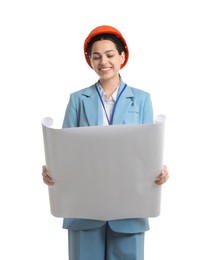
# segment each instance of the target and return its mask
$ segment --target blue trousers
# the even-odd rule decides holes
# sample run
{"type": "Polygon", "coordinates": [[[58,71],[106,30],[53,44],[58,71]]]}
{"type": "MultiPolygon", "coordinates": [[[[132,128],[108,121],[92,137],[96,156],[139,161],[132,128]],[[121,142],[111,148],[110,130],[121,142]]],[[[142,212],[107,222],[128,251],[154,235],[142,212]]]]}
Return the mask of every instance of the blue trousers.
{"type": "Polygon", "coordinates": [[[127,234],[125,233],[118,233],[111,230],[107,223],[101,227],[96,229],[82,230],[68,230],[69,240],[68,239],[69,247],[69,260],[144,260],[144,233],[127,234]]]}

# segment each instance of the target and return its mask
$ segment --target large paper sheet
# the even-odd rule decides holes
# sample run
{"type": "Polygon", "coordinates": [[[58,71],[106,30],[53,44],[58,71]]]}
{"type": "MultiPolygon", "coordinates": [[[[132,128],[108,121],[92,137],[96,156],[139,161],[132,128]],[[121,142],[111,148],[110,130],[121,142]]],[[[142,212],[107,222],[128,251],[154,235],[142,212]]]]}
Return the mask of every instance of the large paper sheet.
{"type": "Polygon", "coordinates": [[[43,118],[42,124],[46,163],[49,175],[54,179],[55,183],[52,187],[49,187],[50,208],[52,216],[61,217],[85,218],[89,219],[106,220],[143,217],[155,217],[160,214],[161,196],[161,186],[154,184],[155,179],[161,172],[163,161],[164,131],[165,121],[165,116],[161,115],[156,118],[155,124],[98,126],[73,128],[57,129],[53,128],[53,118],[43,118]]]}

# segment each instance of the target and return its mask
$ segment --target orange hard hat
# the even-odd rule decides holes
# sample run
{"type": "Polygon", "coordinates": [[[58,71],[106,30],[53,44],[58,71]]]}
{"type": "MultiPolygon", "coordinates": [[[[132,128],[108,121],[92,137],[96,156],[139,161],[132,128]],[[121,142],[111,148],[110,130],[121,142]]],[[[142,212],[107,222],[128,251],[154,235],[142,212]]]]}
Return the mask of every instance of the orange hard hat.
{"type": "Polygon", "coordinates": [[[129,56],[129,52],[127,44],[121,33],[115,28],[111,26],[106,25],[102,25],[97,27],[90,32],[84,43],[84,52],[85,58],[89,66],[92,68],[89,57],[88,58],[87,49],[88,45],[92,38],[95,36],[103,34],[112,34],[116,36],[116,37],[120,39],[124,46],[125,50],[125,60],[123,64],[121,66],[122,69],[126,64],[128,60],[129,56]]]}

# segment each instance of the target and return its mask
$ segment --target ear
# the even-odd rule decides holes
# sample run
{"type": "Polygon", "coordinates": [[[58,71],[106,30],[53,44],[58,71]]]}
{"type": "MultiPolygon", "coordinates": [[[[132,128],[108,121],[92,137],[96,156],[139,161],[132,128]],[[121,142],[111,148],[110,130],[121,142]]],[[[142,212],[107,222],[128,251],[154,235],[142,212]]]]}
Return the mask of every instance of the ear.
{"type": "Polygon", "coordinates": [[[122,65],[125,61],[125,52],[122,52],[120,56],[121,58],[121,63],[122,65]]]}

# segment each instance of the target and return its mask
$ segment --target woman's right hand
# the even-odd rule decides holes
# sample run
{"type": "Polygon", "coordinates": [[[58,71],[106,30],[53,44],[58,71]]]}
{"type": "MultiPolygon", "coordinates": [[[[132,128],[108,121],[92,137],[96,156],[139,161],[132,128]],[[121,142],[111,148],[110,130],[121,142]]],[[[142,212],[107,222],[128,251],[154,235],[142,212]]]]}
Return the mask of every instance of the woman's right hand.
{"type": "Polygon", "coordinates": [[[43,167],[42,165],[42,170],[43,182],[49,186],[55,185],[54,184],[54,183],[53,179],[49,176],[45,165],[43,167]]]}

